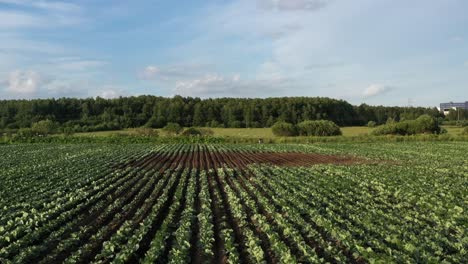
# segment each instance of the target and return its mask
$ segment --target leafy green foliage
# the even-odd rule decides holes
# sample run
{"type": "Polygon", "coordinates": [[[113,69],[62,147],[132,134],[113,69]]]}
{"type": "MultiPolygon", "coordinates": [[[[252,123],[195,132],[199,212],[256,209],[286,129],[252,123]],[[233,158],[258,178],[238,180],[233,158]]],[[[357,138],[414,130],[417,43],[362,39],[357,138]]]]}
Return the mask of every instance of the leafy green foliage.
{"type": "MultiPolygon", "coordinates": [[[[371,119],[382,125],[389,117],[398,120],[407,120],[414,119],[423,114],[428,114],[434,117],[445,117],[435,108],[415,108],[391,107],[362,105],[354,106],[345,101],[318,97],[299,97],[254,99],[227,98],[205,99],[176,96],[169,98],[150,96],[138,96],[136,97],[123,97],[112,99],[95,98],[77,99],[72,98],[50,99],[20,100],[0,100],[0,129],[10,129],[14,130],[31,127],[32,123],[47,119],[58,123],[61,128],[67,128],[77,132],[87,132],[135,128],[144,126],[152,128],[162,128],[168,123],[177,123],[184,127],[245,127],[249,128],[262,127],[270,127],[276,122],[282,120],[293,124],[297,124],[305,120],[330,120],[341,126],[347,126],[366,125],[371,119]]],[[[453,120],[453,113],[448,118],[453,120]]],[[[460,112],[460,120],[464,119],[460,112]]]]}
{"type": "Polygon", "coordinates": [[[314,121],[309,120],[301,122],[297,126],[297,128],[299,135],[304,136],[335,136],[340,135],[342,134],[340,129],[336,124],[331,121],[325,120],[316,120],[314,121]]]}
{"type": "Polygon", "coordinates": [[[428,134],[439,134],[441,130],[438,123],[436,119],[428,115],[423,115],[414,120],[407,120],[399,122],[387,122],[387,124],[380,126],[373,130],[372,135],[386,135],[390,134],[397,135],[406,135],[423,134],[421,133],[428,134]]]}
{"type": "Polygon", "coordinates": [[[370,121],[367,123],[367,127],[373,128],[377,125],[375,121],[370,121]]]}
{"type": "Polygon", "coordinates": [[[408,142],[404,144],[386,142],[380,145],[375,143],[291,144],[207,144],[33,144],[0,145],[0,263],[192,263],[192,252],[203,263],[267,263],[272,259],[280,263],[466,263],[466,171],[463,166],[466,162],[467,142],[408,142]],[[266,152],[272,155],[277,152],[314,153],[358,156],[370,162],[349,166],[323,165],[291,167],[263,163],[256,159],[258,152],[266,152]],[[244,160],[257,160],[255,164],[243,164],[227,153],[235,153],[244,160]]]}
{"type": "Polygon", "coordinates": [[[32,132],[38,135],[48,135],[56,132],[57,128],[58,127],[56,123],[50,120],[43,120],[35,123],[33,123],[31,128],[32,132]]]}
{"type": "Polygon", "coordinates": [[[199,129],[192,127],[190,128],[188,128],[184,130],[181,134],[181,135],[186,136],[201,136],[202,134],[202,133],[199,129]]]}
{"type": "Polygon", "coordinates": [[[288,137],[297,135],[297,130],[295,126],[293,124],[281,121],[276,123],[271,127],[271,128],[274,135],[279,136],[288,137]]]}
{"type": "Polygon", "coordinates": [[[176,135],[183,131],[183,128],[177,123],[168,123],[163,129],[166,133],[176,135]]]}

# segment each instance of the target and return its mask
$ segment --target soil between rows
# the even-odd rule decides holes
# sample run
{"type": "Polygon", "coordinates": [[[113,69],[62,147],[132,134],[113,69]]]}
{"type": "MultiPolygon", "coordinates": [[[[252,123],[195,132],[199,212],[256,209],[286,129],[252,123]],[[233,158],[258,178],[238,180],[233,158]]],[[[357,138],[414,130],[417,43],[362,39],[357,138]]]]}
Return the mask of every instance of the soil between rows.
{"type": "MultiPolygon", "coordinates": [[[[284,152],[243,152],[227,151],[229,152],[222,152],[223,160],[214,160],[213,167],[218,168],[228,162],[232,164],[236,164],[239,168],[245,168],[249,165],[254,164],[270,164],[280,166],[311,166],[321,164],[348,165],[369,164],[378,162],[351,156],[326,155],[324,154],[312,153],[284,152]]],[[[153,153],[141,159],[131,161],[124,166],[133,167],[144,167],[150,165],[154,159],[154,156],[160,156],[161,153],[153,153]]],[[[198,152],[194,153],[194,156],[200,155],[204,155],[207,150],[201,150],[198,152]]],[[[169,154],[162,154],[168,156],[166,160],[164,157],[162,162],[169,161],[169,154]]],[[[194,162],[193,166],[200,166],[200,164],[194,162]]],[[[185,162],[189,163],[192,161],[188,160],[185,162]]],[[[206,153],[211,156],[213,154],[206,153]]],[[[198,159],[198,156],[193,158],[198,159]]],[[[161,162],[159,159],[157,162],[161,162]]]]}

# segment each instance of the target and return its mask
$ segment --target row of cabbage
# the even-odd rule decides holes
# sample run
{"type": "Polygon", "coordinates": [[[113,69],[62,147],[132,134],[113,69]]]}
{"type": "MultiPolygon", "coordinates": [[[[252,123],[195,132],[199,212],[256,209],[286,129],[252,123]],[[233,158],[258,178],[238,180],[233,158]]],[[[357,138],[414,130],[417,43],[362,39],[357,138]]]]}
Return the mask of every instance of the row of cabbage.
{"type": "Polygon", "coordinates": [[[466,159],[460,155],[447,160],[443,155],[455,155],[468,149],[468,145],[444,143],[423,145],[414,142],[413,145],[385,144],[385,152],[374,145],[362,144],[360,149],[347,145],[210,145],[37,145],[5,146],[0,168],[2,184],[0,191],[0,262],[9,263],[149,263],[164,262],[179,263],[223,261],[229,263],[297,263],[434,262],[462,263],[467,261],[466,204],[468,168],[466,159]],[[227,159],[224,155],[228,150],[248,160],[254,151],[294,151],[351,154],[400,162],[349,166],[322,165],[309,168],[259,165],[240,166],[238,162],[227,159]],[[115,166],[152,156],[152,161],[141,167],[115,166]],[[163,155],[170,155],[169,162],[157,162],[163,155]],[[217,160],[225,164],[218,168],[210,167],[217,160]]]}

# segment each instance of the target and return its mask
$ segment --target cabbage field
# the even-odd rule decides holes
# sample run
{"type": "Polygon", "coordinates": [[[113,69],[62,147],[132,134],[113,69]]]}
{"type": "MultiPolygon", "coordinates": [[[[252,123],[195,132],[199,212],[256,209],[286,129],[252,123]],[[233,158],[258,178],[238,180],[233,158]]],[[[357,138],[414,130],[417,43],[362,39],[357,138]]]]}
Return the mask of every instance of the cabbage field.
{"type": "Polygon", "coordinates": [[[406,143],[330,143],[304,145],[152,144],[25,144],[0,146],[0,263],[468,263],[468,142],[412,142],[406,143]]]}

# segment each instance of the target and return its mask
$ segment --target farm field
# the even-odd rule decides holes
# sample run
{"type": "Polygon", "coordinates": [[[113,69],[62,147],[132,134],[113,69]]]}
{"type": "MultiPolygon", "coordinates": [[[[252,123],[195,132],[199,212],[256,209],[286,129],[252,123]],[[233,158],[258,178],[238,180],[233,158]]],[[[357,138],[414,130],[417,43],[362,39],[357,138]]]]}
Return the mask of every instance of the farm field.
{"type": "Polygon", "coordinates": [[[468,142],[408,142],[400,143],[328,143],[305,145],[260,145],[116,144],[25,144],[0,146],[0,263],[328,263],[467,263],[468,187],[468,142]]]}
{"type": "MultiPolygon", "coordinates": [[[[222,137],[228,137],[251,138],[261,138],[266,139],[275,138],[276,136],[272,133],[271,128],[208,128],[214,132],[213,136],[222,137]]],[[[351,127],[340,127],[344,137],[352,137],[363,136],[367,135],[371,132],[373,128],[362,126],[355,126],[351,127]]],[[[100,136],[104,137],[116,134],[126,134],[130,135],[135,134],[135,129],[125,129],[127,130],[109,131],[87,132],[80,133],[76,133],[77,136],[94,136],[98,137],[100,136]]],[[[464,128],[453,126],[441,126],[447,129],[449,135],[460,135],[463,129],[464,128]]],[[[165,136],[165,133],[161,129],[157,129],[160,133],[161,136],[165,136]]]]}

